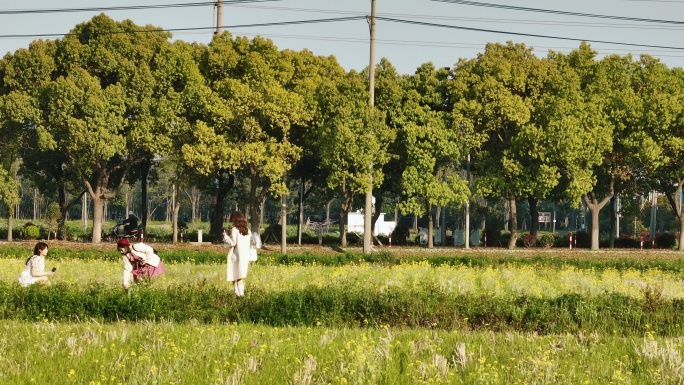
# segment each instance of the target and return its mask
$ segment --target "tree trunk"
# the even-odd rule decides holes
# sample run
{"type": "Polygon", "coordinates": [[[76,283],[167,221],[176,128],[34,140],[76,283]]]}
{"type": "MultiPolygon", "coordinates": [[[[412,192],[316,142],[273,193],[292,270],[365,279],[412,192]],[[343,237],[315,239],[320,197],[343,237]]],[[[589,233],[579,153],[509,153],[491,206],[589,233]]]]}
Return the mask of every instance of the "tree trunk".
{"type": "Polygon", "coordinates": [[[249,210],[250,230],[259,232],[260,223],[259,209],[260,205],[260,201],[259,197],[257,193],[258,181],[258,177],[253,173],[250,179],[250,201],[249,210]]]}
{"type": "Polygon", "coordinates": [[[678,251],[684,251],[684,213],[679,213],[678,218],[680,223],[680,227],[678,245],[678,251]]]}
{"type": "Polygon", "coordinates": [[[93,222],[92,243],[100,243],[102,239],[102,219],[104,204],[104,200],[100,192],[102,188],[98,187],[95,194],[92,196],[93,216],[93,222]]]}
{"type": "MultiPolygon", "coordinates": [[[[287,252],[287,195],[283,194],[280,198],[281,202],[281,222],[280,220],[281,228],[281,253],[286,256],[287,252]]],[[[286,185],[286,176],[284,176],[283,181],[286,185]]]]}
{"type": "Polygon", "coordinates": [[[191,223],[194,225],[196,221],[198,212],[198,205],[201,198],[199,190],[195,187],[191,188],[190,193],[186,193],[190,199],[191,205],[191,223]]]}
{"type": "Polygon", "coordinates": [[[173,185],[174,191],[174,203],[172,217],[172,224],[173,232],[172,243],[178,243],[178,217],[180,206],[181,177],[181,176],[177,174],[174,186],[173,185]]]}
{"type": "Polygon", "coordinates": [[[517,228],[517,211],[516,200],[514,195],[510,195],[507,199],[508,199],[510,211],[511,221],[510,234],[511,234],[508,245],[508,249],[515,249],[518,235],[517,228]]]}
{"type": "Polygon", "coordinates": [[[141,212],[141,218],[140,228],[146,229],[146,224],[148,219],[149,211],[147,195],[148,195],[148,180],[149,172],[151,167],[152,159],[152,154],[144,158],[141,165],[141,205],[142,203],[141,212]]]}
{"type": "Polygon", "coordinates": [[[684,180],[678,182],[678,186],[674,193],[667,191],[665,193],[666,198],[678,219],[680,227],[679,236],[678,247],[678,251],[684,251],[684,213],[682,209],[682,202],[673,198],[676,196],[681,196],[681,191],[684,184],[684,180]]]}
{"type": "Polygon", "coordinates": [[[102,239],[102,224],[104,203],[106,199],[114,197],[117,193],[113,191],[108,192],[108,188],[110,172],[106,171],[101,171],[97,177],[95,178],[94,185],[84,179],[84,183],[89,194],[92,200],[93,214],[93,220],[92,243],[100,243],[102,239]]]}
{"type": "Polygon", "coordinates": [[[428,219],[428,238],[427,247],[430,249],[434,248],[433,240],[434,222],[431,207],[433,206],[429,203],[426,203],[426,207],[428,219]]]}
{"type": "Polygon", "coordinates": [[[334,200],[331,200],[327,202],[325,206],[326,216],[326,222],[329,223],[330,223],[330,208],[333,201],[334,200]]]}
{"type": "Polygon", "coordinates": [[[592,219],[591,228],[592,226],[591,249],[592,251],[599,250],[599,215],[600,211],[611,199],[614,195],[612,185],[612,181],[611,184],[610,192],[600,203],[594,193],[590,193],[591,197],[585,193],[583,196],[585,203],[590,211],[592,219]]]}
{"type": "Polygon", "coordinates": [[[615,238],[617,221],[616,204],[616,198],[614,195],[610,200],[610,220],[611,218],[610,225],[610,242],[609,247],[614,249],[615,245],[615,238]]]}
{"type": "Polygon", "coordinates": [[[539,223],[538,200],[537,198],[533,197],[528,197],[528,201],[530,212],[531,217],[530,228],[530,234],[536,237],[538,235],[539,223]]]}
{"type": "Polygon", "coordinates": [[[599,230],[599,214],[600,210],[595,209],[595,207],[590,207],[591,216],[592,218],[591,241],[591,250],[598,250],[599,248],[600,235],[599,230]]]}
{"type": "Polygon", "coordinates": [[[215,241],[222,239],[221,234],[222,234],[224,221],[225,209],[224,201],[227,194],[233,186],[234,182],[234,175],[228,175],[223,171],[219,171],[217,176],[218,182],[218,186],[216,194],[216,203],[214,207],[214,217],[210,225],[210,232],[213,236],[215,241]]]}
{"type": "Polygon", "coordinates": [[[340,212],[340,221],[339,225],[340,235],[340,243],[341,247],[346,247],[347,245],[347,241],[346,230],[345,226],[346,218],[348,212],[343,209],[340,212]]]}
{"type": "Polygon", "coordinates": [[[297,225],[298,245],[301,245],[304,218],[303,201],[304,179],[301,177],[300,182],[298,198],[298,221],[297,225]]]}
{"type": "Polygon", "coordinates": [[[383,245],[375,233],[375,229],[377,221],[382,213],[381,212],[381,208],[384,202],[383,195],[384,195],[382,191],[378,191],[374,207],[374,211],[371,217],[371,228],[373,232],[371,237],[377,244],[381,246],[383,245]]]}
{"type": "Polygon", "coordinates": [[[13,229],[13,210],[10,210],[10,213],[8,214],[7,227],[8,231],[7,236],[7,241],[10,242],[13,240],[12,227],[13,229]]]}
{"type": "Polygon", "coordinates": [[[341,205],[340,218],[340,222],[339,226],[340,230],[340,241],[341,247],[347,247],[347,239],[345,225],[347,216],[351,209],[353,200],[353,195],[345,193],[347,192],[343,190],[343,200],[341,205]]]}

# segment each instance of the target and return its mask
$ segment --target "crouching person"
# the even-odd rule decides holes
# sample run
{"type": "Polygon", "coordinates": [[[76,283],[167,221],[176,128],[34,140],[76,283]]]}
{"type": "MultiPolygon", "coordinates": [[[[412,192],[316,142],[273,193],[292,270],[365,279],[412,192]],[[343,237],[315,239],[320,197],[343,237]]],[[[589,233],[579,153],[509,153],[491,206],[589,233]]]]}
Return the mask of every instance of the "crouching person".
{"type": "Polygon", "coordinates": [[[126,290],[130,287],[131,281],[138,283],[142,280],[153,278],[163,274],[167,269],[152,247],[143,243],[138,243],[132,246],[127,239],[123,238],[117,242],[117,249],[121,254],[123,258],[123,286],[126,290]]]}

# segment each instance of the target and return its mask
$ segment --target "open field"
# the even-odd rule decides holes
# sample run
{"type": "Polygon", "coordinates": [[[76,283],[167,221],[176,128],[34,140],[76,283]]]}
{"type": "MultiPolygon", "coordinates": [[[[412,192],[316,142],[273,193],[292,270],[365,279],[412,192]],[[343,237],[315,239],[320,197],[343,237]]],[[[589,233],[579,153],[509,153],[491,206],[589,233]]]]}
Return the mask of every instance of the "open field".
{"type": "Polygon", "coordinates": [[[158,245],[162,256],[167,255],[168,274],[126,293],[121,287],[121,267],[112,245],[88,245],[57,242],[50,249],[47,264],[58,268],[51,287],[22,288],[15,282],[33,243],[0,245],[0,383],[167,384],[429,384],[678,384],[684,382],[684,287],[680,254],[666,251],[609,251],[523,250],[383,249],[375,263],[358,258],[355,249],[338,250],[315,247],[289,247],[287,259],[275,250],[261,252],[260,261],[251,265],[246,297],[237,300],[225,278],[224,249],[220,246],[158,245]]]}
{"type": "Polygon", "coordinates": [[[278,328],[246,324],[204,325],[178,324],[167,322],[101,324],[93,322],[69,323],[2,321],[0,343],[0,383],[9,384],[285,384],[680,384],[684,376],[681,359],[682,338],[657,338],[651,335],[625,337],[588,333],[540,336],[534,333],[506,333],[379,328],[344,329],[320,327],[301,328],[291,327],[278,328]]]}

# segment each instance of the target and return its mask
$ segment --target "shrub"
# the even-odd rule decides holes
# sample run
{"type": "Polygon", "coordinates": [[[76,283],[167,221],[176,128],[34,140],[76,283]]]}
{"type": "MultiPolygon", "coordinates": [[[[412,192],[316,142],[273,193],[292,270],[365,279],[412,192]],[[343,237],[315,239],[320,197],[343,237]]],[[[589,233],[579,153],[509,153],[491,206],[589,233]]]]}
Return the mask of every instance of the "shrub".
{"type": "Polygon", "coordinates": [[[393,244],[398,245],[405,245],[407,240],[406,234],[410,233],[409,232],[409,228],[405,225],[400,224],[396,226],[392,232],[392,240],[393,244]]]}
{"type": "Polygon", "coordinates": [[[655,241],[658,248],[665,248],[670,249],[674,248],[676,242],[675,235],[672,233],[667,232],[665,233],[660,233],[656,234],[655,241]]]}
{"type": "Polygon", "coordinates": [[[56,225],[58,220],[60,216],[60,210],[58,202],[51,202],[46,209],[44,215],[44,219],[49,228],[51,228],[56,225]]]}
{"type": "Polygon", "coordinates": [[[504,239],[500,230],[492,229],[485,228],[484,232],[487,237],[485,246],[495,246],[493,247],[502,246],[506,246],[509,238],[510,240],[510,233],[508,238],[505,239],[506,243],[504,243],[504,239]]]}
{"type": "Polygon", "coordinates": [[[31,240],[40,239],[41,237],[41,230],[39,226],[33,224],[27,223],[24,227],[24,238],[27,239],[31,240]]]}
{"type": "Polygon", "coordinates": [[[282,226],[279,224],[272,224],[265,229],[261,235],[262,241],[263,241],[269,238],[280,240],[281,238],[282,226]]]}
{"type": "Polygon", "coordinates": [[[531,247],[536,245],[536,235],[535,235],[528,233],[523,236],[523,245],[526,247],[531,247]]]}
{"type": "Polygon", "coordinates": [[[623,235],[623,237],[615,239],[615,247],[620,248],[639,248],[641,247],[640,240],[636,238],[630,237],[624,237],[623,235]]]}
{"type": "Polygon", "coordinates": [[[539,242],[542,247],[549,248],[553,246],[556,240],[556,238],[555,234],[551,233],[543,233],[539,238],[539,242]]]}
{"type": "Polygon", "coordinates": [[[584,231],[580,231],[573,234],[573,247],[582,248],[590,248],[591,246],[591,236],[588,232],[584,231]]]}

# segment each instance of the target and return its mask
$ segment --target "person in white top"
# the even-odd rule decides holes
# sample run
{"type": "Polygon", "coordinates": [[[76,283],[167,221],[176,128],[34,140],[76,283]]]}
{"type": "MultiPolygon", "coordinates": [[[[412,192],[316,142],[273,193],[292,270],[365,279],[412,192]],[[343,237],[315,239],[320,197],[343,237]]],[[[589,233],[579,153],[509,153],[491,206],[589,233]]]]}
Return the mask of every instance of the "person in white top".
{"type": "Polygon", "coordinates": [[[35,283],[50,285],[49,277],[54,275],[56,268],[53,268],[52,271],[45,271],[45,258],[48,253],[48,245],[43,242],[38,242],[34,248],[34,255],[27,259],[26,263],[26,267],[19,277],[19,282],[21,286],[26,287],[35,283]]]}
{"type": "Polygon", "coordinates": [[[244,297],[244,284],[243,280],[247,277],[249,265],[249,260],[251,237],[245,216],[241,212],[237,211],[231,215],[232,228],[230,230],[224,229],[223,237],[224,242],[230,247],[227,258],[227,281],[232,281],[234,286],[234,292],[239,297],[244,297]]]}
{"type": "Polygon", "coordinates": [[[152,247],[141,242],[131,246],[127,238],[122,238],[117,243],[117,249],[123,257],[123,288],[128,289],[132,280],[137,284],[142,280],[159,276],[166,272],[166,268],[161,260],[152,247]]]}

